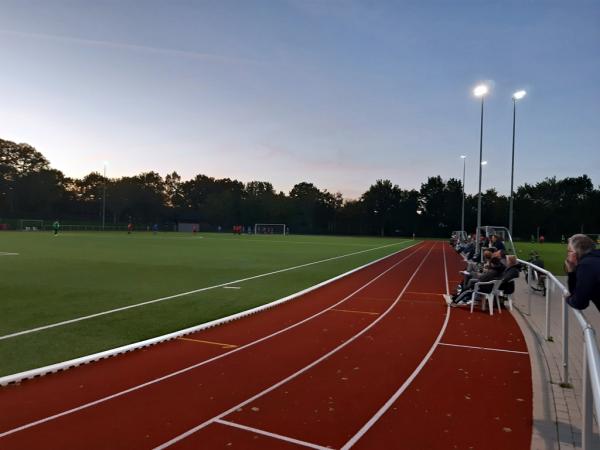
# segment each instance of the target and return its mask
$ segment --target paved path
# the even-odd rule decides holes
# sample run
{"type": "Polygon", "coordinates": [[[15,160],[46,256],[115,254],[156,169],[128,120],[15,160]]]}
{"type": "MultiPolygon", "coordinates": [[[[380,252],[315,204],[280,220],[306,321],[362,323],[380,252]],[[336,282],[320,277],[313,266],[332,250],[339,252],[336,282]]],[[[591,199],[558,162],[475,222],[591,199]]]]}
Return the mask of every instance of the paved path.
{"type": "MultiPolygon", "coordinates": [[[[567,450],[581,448],[582,402],[581,398],[583,341],[581,328],[569,309],[569,382],[573,388],[561,388],[562,376],[562,298],[559,292],[550,292],[550,330],[551,341],[545,340],[545,297],[538,293],[532,293],[522,276],[519,280],[515,296],[515,304],[517,308],[514,313],[525,335],[531,353],[534,396],[534,424],[532,449],[556,449],[567,450]]],[[[592,307],[585,312],[586,318],[600,334],[600,314],[592,307]]],[[[600,448],[600,438],[596,421],[592,448],[600,448]]],[[[597,340],[600,347],[600,340],[597,335],[597,340]]]]}

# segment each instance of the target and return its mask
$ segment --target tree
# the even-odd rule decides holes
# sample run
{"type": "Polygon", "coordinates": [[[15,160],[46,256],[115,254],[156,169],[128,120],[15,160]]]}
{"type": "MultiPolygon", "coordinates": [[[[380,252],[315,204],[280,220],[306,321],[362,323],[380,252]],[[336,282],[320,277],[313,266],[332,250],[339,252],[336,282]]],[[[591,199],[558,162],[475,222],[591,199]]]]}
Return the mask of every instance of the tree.
{"type": "Polygon", "coordinates": [[[377,180],[375,184],[370,186],[368,190],[361,197],[367,215],[371,217],[373,222],[377,227],[381,236],[384,236],[391,217],[393,213],[399,206],[401,198],[401,191],[397,185],[392,185],[391,180],[377,180]]]}

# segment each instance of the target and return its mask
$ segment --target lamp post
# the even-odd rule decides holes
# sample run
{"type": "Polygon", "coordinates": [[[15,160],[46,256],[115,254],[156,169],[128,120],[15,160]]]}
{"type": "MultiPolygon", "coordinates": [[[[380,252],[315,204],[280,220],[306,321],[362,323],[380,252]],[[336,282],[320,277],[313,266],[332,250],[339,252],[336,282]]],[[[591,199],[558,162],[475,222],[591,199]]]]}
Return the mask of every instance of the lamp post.
{"type": "Polygon", "coordinates": [[[102,214],[102,231],[104,231],[105,227],[105,222],[106,200],[106,180],[107,182],[106,174],[108,162],[107,164],[106,160],[103,164],[103,179],[104,177],[103,184],[103,193],[102,214]]]}
{"type": "Polygon", "coordinates": [[[482,154],[483,131],[484,103],[485,96],[489,91],[488,87],[483,84],[476,87],[473,92],[475,96],[481,98],[481,109],[480,132],[480,137],[479,180],[478,199],[477,218],[476,241],[476,254],[480,255],[480,238],[481,216],[481,205],[482,197],[481,193],[482,173],[483,159],[482,161],[483,152],[482,154]]]}
{"type": "Polygon", "coordinates": [[[465,231],[464,219],[465,213],[465,185],[466,163],[466,155],[461,155],[461,159],[463,159],[463,167],[462,188],[462,204],[461,225],[461,231],[465,231]]]}
{"type": "Polygon", "coordinates": [[[515,148],[515,138],[516,116],[516,102],[526,96],[526,91],[521,90],[513,93],[513,117],[512,140],[512,154],[511,177],[511,187],[510,191],[509,212],[509,232],[512,237],[513,231],[513,199],[514,195],[513,191],[514,181],[514,170],[515,148]]]}

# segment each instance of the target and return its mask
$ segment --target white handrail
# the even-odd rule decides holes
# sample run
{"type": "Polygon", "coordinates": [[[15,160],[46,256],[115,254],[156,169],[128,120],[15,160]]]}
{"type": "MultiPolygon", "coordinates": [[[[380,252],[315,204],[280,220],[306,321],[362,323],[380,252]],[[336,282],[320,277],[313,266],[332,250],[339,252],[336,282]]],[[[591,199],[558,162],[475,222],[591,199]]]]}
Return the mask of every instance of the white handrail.
{"type": "MultiPolygon", "coordinates": [[[[584,345],[583,366],[583,391],[582,444],[583,450],[591,450],[593,429],[591,425],[593,420],[591,400],[593,399],[593,406],[598,420],[600,420],[600,353],[595,338],[595,331],[580,311],[573,308],[568,308],[565,297],[569,295],[568,289],[550,272],[527,261],[518,259],[519,263],[523,264],[538,272],[543,274],[557,287],[562,291],[563,305],[562,304],[563,316],[562,338],[563,346],[563,383],[568,385],[568,342],[569,338],[567,314],[570,309],[572,311],[583,332],[584,345]]],[[[546,324],[549,320],[549,302],[546,301],[546,324]]],[[[547,283],[546,295],[547,301],[549,297],[548,292],[550,287],[547,283]]],[[[548,330],[545,336],[548,340],[548,330]]]]}

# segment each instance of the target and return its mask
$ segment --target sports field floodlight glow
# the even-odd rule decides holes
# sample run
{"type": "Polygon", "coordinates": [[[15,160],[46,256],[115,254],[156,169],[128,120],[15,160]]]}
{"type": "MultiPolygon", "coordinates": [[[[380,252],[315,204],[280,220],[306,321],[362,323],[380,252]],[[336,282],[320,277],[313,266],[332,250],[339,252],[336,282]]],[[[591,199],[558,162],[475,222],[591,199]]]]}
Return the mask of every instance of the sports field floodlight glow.
{"type": "Polygon", "coordinates": [[[482,161],[481,164],[483,166],[487,165],[488,162],[486,161],[482,161]]]}
{"type": "Polygon", "coordinates": [[[486,95],[489,91],[489,89],[487,85],[482,84],[480,85],[476,86],[473,92],[475,96],[480,97],[482,97],[486,95]]]}
{"type": "Polygon", "coordinates": [[[462,159],[466,159],[466,155],[461,155],[460,158],[462,159]]]}
{"type": "Polygon", "coordinates": [[[526,96],[526,92],[525,90],[521,90],[516,92],[513,94],[513,99],[515,100],[519,100],[526,96]]]}

